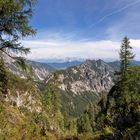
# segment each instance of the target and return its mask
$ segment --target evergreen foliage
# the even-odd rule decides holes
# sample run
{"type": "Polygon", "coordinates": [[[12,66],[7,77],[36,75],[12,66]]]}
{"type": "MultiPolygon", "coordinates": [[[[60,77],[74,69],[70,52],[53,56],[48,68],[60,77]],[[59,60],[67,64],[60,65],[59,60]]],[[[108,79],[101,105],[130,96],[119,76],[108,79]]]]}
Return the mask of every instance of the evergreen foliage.
{"type": "Polygon", "coordinates": [[[30,35],[34,35],[35,34],[35,30],[30,27],[29,22],[29,21],[32,16],[32,8],[35,3],[35,1],[33,0],[0,0],[0,92],[4,94],[1,96],[5,96],[5,93],[6,95],[8,89],[7,84],[8,78],[6,74],[5,63],[4,63],[6,58],[9,57],[10,59],[14,59],[15,62],[24,69],[27,69],[27,65],[25,63],[25,58],[22,57],[22,56],[27,54],[31,51],[30,50],[29,48],[24,48],[19,41],[21,39],[30,35]]]}
{"type": "MultiPolygon", "coordinates": [[[[15,139],[29,140],[33,139],[40,140],[85,140],[92,140],[97,139],[110,140],[114,139],[119,140],[136,140],[140,139],[140,75],[140,67],[132,66],[131,63],[134,57],[129,39],[126,37],[123,39],[119,55],[120,55],[120,69],[117,82],[112,88],[106,97],[102,97],[98,104],[90,103],[86,110],[78,117],[73,117],[68,114],[62,110],[61,94],[62,95],[67,93],[62,94],[58,87],[60,83],[55,83],[52,81],[47,84],[44,91],[40,91],[39,86],[30,79],[22,79],[12,74],[7,70],[4,62],[5,56],[15,60],[22,68],[26,69],[25,60],[22,56],[28,54],[31,50],[28,48],[24,48],[19,41],[21,39],[30,35],[34,35],[36,31],[29,26],[29,21],[32,16],[32,10],[35,0],[0,0],[0,71],[0,95],[1,99],[0,104],[0,139],[4,140],[15,139]],[[8,97],[4,100],[3,96],[8,97]],[[22,98],[24,95],[24,101],[22,98]]],[[[54,72],[54,78],[57,79],[57,76],[54,72]]],[[[76,97],[75,101],[80,101],[76,97]]],[[[80,107],[82,103],[79,102],[80,107]]]]}
{"type": "Polygon", "coordinates": [[[7,85],[8,87],[7,83],[8,85],[8,80],[5,66],[2,58],[0,58],[0,98],[3,99],[3,95],[4,97],[7,93],[7,85]]]}
{"type": "Polygon", "coordinates": [[[20,55],[28,54],[30,51],[30,49],[28,48],[24,48],[19,41],[21,39],[30,35],[34,35],[35,34],[35,30],[30,27],[29,22],[29,21],[32,16],[32,8],[35,2],[34,0],[0,0],[0,41],[0,53],[1,57],[3,57],[7,56],[13,59],[23,68],[25,68],[25,58],[21,57],[20,55]]]}
{"type": "Polygon", "coordinates": [[[132,61],[134,56],[132,52],[132,46],[131,48],[129,38],[125,37],[122,43],[121,49],[120,52],[120,60],[121,62],[118,82],[115,85],[110,91],[108,95],[107,102],[105,102],[106,105],[104,110],[101,106],[101,110],[100,115],[102,116],[98,118],[97,125],[98,129],[103,132],[103,133],[105,137],[106,133],[104,133],[107,127],[109,131],[107,135],[109,136],[108,139],[125,139],[126,136],[128,140],[129,139],[139,139],[140,137],[140,133],[138,133],[138,130],[140,126],[140,112],[139,108],[140,100],[140,88],[139,80],[140,74],[139,67],[133,67],[131,64],[132,61]]]}
{"type": "Polygon", "coordinates": [[[77,124],[78,132],[81,133],[85,133],[92,132],[92,128],[90,122],[89,117],[87,113],[85,113],[78,119],[77,124]]]}
{"type": "Polygon", "coordinates": [[[123,39],[120,51],[119,55],[120,53],[120,75],[121,81],[126,80],[128,72],[130,71],[131,64],[134,57],[134,54],[132,52],[132,47],[130,46],[130,42],[128,37],[124,37],[124,39],[123,39]]]}
{"type": "Polygon", "coordinates": [[[61,100],[59,90],[57,86],[53,85],[51,84],[53,83],[49,83],[46,88],[44,92],[44,94],[43,98],[45,106],[45,111],[46,109],[49,125],[49,130],[59,134],[64,128],[64,123],[63,116],[61,112],[61,100]]]}

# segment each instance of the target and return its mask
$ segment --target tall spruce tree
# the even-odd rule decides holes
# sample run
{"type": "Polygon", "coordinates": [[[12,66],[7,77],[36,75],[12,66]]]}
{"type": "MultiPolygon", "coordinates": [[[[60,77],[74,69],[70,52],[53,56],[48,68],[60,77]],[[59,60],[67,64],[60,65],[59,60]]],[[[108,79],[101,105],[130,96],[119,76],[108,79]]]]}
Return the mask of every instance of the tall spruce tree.
{"type": "Polygon", "coordinates": [[[130,71],[131,64],[134,57],[134,54],[132,52],[132,47],[130,46],[130,42],[128,37],[124,37],[124,39],[123,39],[119,55],[120,55],[120,80],[122,80],[122,81],[126,80],[127,76],[127,75],[130,71]]]}
{"type": "Polygon", "coordinates": [[[30,18],[32,17],[32,10],[34,3],[35,5],[35,0],[0,0],[0,54],[1,62],[0,77],[3,77],[0,82],[4,84],[0,84],[0,88],[5,90],[2,90],[3,93],[6,93],[6,83],[4,79],[8,79],[5,77],[7,76],[5,71],[4,73],[5,68],[4,63],[3,63],[6,57],[8,57],[12,59],[14,59],[15,62],[23,68],[26,69],[25,58],[22,56],[27,54],[31,51],[29,50],[31,49],[23,47],[21,43],[19,41],[26,37],[30,35],[34,35],[35,34],[35,30],[29,25],[30,18]]]}
{"type": "Polygon", "coordinates": [[[118,81],[112,88],[108,94],[106,105],[105,109],[101,107],[101,111],[98,116],[97,121],[97,128],[101,131],[106,135],[108,135],[108,139],[132,139],[134,136],[134,139],[139,139],[140,137],[140,133],[138,133],[138,131],[140,127],[140,111],[139,107],[140,101],[140,90],[139,81],[140,73],[139,68],[136,68],[131,65],[134,56],[132,52],[132,46],[131,48],[129,38],[125,37],[122,43],[120,51],[120,75],[118,81]]]}
{"type": "Polygon", "coordinates": [[[92,127],[90,121],[89,116],[87,112],[86,112],[83,114],[82,115],[79,119],[78,117],[77,124],[78,133],[92,133],[92,127]]]}
{"type": "Polygon", "coordinates": [[[57,84],[54,84],[54,82],[49,82],[47,85],[47,86],[44,92],[44,102],[45,108],[48,113],[47,115],[50,128],[49,126],[49,130],[53,131],[57,133],[61,132],[64,128],[64,120],[63,116],[61,112],[61,96],[60,89],[59,89],[57,84]]]}
{"type": "Polygon", "coordinates": [[[24,59],[23,57],[19,57],[19,54],[27,54],[31,51],[30,50],[29,48],[24,48],[19,41],[20,40],[30,35],[34,35],[35,34],[35,30],[29,25],[29,21],[32,16],[32,6],[34,5],[35,1],[36,0],[0,0],[0,54],[3,55],[9,56],[10,58],[14,59],[20,64],[24,64],[24,59]]]}
{"type": "Polygon", "coordinates": [[[6,69],[4,65],[3,59],[1,57],[0,59],[0,100],[4,99],[3,98],[7,93],[8,80],[7,77],[6,73],[6,69]]]}

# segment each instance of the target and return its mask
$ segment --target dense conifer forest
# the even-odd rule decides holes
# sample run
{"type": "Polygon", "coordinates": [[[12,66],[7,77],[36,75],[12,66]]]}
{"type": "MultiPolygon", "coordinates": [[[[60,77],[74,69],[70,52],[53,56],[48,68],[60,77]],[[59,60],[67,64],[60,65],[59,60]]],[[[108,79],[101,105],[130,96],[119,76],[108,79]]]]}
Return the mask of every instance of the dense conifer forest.
{"type": "MultiPolygon", "coordinates": [[[[30,49],[21,45],[20,40],[30,35],[34,35],[36,31],[30,26],[30,19],[32,16],[32,9],[36,2],[33,0],[0,0],[0,140],[139,140],[140,138],[140,67],[132,65],[135,54],[133,54],[133,49],[127,36],[123,38],[119,53],[120,59],[120,66],[119,71],[116,71],[114,75],[115,83],[108,93],[101,96],[99,102],[89,102],[84,111],[79,116],[73,115],[64,109],[62,104],[64,98],[62,92],[59,88],[59,82],[54,82],[53,80],[46,84],[44,81],[35,81],[32,77],[32,69],[26,62],[23,56],[29,53],[30,49]],[[8,68],[5,61],[7,57],[16,63],[17,67],[25,71],[29,74],[26,78],[22,78],[12,73],[8,68]]],[[[54,79],[58,78],[58,74],[54,72],[54,79]]],[[[81,108],[83,104],[79,102],[81,108]]]]}

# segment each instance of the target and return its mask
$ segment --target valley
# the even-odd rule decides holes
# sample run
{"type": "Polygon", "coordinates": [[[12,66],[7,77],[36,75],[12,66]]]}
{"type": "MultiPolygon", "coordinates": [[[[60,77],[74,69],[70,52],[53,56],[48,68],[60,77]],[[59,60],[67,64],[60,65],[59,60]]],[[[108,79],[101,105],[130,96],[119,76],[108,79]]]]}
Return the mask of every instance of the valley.
{"type": "Polygon", "coordinates": [[[140,7],[139,9],[140,0],[122,0],[110,0],[109,2],[105,0],[47,0],[0,0],[0,140],[140,140],[140,50],[139,27],[140,7]]]}

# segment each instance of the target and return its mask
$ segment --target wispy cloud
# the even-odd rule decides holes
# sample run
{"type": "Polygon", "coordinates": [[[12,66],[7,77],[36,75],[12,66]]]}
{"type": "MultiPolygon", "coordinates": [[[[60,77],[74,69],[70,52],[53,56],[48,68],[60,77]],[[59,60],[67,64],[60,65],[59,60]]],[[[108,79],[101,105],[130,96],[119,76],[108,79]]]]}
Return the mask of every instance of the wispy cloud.
{"type": "MultiPolygon", "coordinates": [[[[117,40],[122,38],[127,35],[128,36],[131,38],[139,39],[140,37],[139,35],[140,31],[139,33],[140,26],[139,21],[140,23],[140,15],[138,11],[136,9],[135,12],[132,8],[132,10],[126,12],[123,17],[119,20],[114,21],[107,29],[106,27],[106,31],[105,31],[109,39],[113,40],[117,40]]],[[[138,7],[139,6],[135,7],[138,8],[138,7]]]]}
{"type": "Polygon", "coordinates": [[[140,3],[140,0],[138,0],[133,2],[129,4],[128,4],[121,8],[106,15],[102,17],[96,22],[94,24],[90,25],[90,28],[94,27],[94,26],[103,21],[107,18],[114,15],[119,13],[126,9],[127,9],[132,6],[137,4],[140,3]]]}

